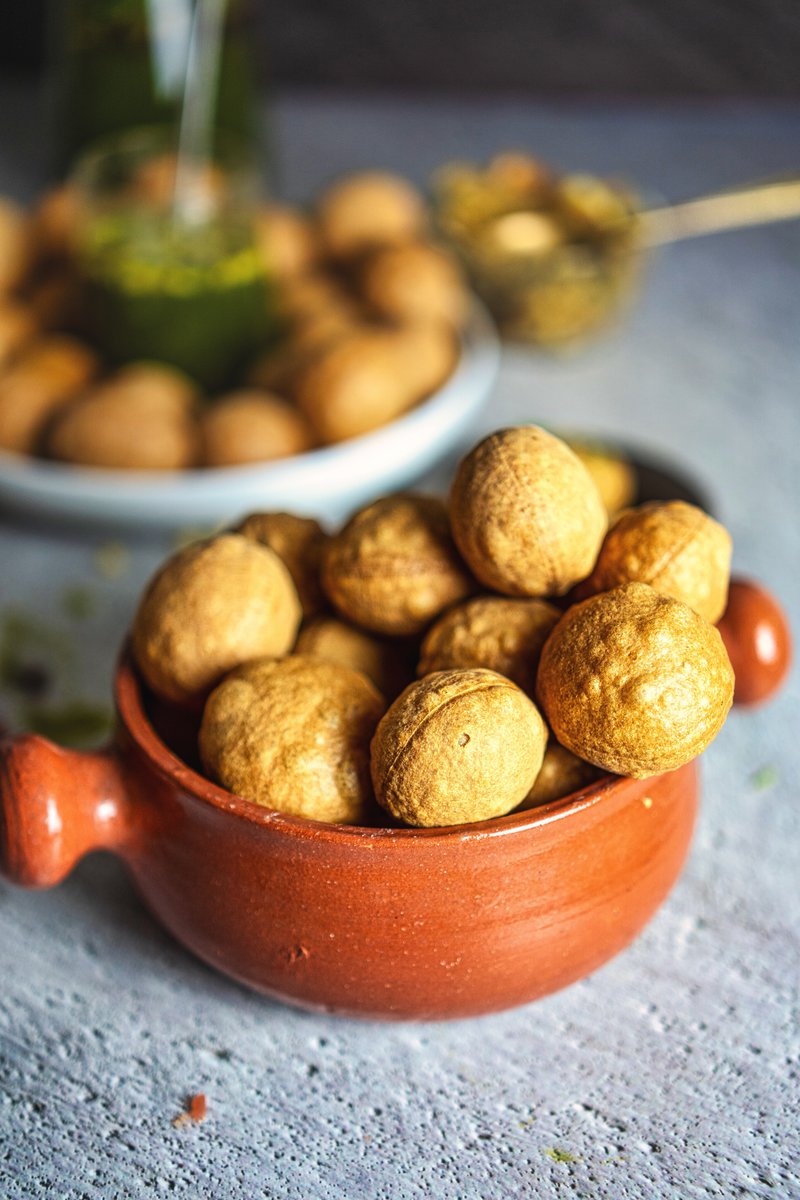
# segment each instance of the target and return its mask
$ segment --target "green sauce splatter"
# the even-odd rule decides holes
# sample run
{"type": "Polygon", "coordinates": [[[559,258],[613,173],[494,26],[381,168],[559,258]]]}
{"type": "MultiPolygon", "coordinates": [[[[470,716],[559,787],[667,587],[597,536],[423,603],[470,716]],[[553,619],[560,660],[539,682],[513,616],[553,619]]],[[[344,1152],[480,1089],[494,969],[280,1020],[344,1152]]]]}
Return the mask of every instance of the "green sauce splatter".
{"type": "Polygon", "coordinates": [[[69,638],[55,631],[47,625],[17,610],[9,610],[3,615],[0,627],[0,687],[13,693],[31,696],[28,685],[34,674],[42,676],[42,687],[34,690],[47,691],[55,669],[69,670],[73,662],[73,652],[69,638]]]}
{"type": "Polygon", "coordinates": [[[579,1161],[578,1157],[567,1151],[558,1147],[549,1147],[544,1150],[545,1155],[555,1162],[564,1163],[573,1163],[579,1161]]]}
{"type": "Polygon", "coordinates": [[[111,709],[82,700],[72,700],[58,707],[51,707],[31,705],[24,710],[24,720],[27,728],[65,746],[79,746],[98,741],[110,733],[113,719],[111,709]]]}
{"type": "Polygon", "coordinates": [[[83,621],[91,617],[95,609],[95,597],[88,587],[81,585],[75,585],[65,589],[61,598],[61,606],[64,613],[69,619],[76,621],[83,621]]]}
{"type": "Polygon", "coordinates": [[[751,774],[750,781],[755,790],[760,791],[767,791],[774,787],[779,781],[779,774],[778,769],[773,765],[769,764],[763,766],[751,774]]]}
{"type": "MultiPolygon", "coordinates": [[[[74,677],[75,655],[70,636],[18,610],[7,610],[0,621],[0,692],[8,697],[14,711],[12,724],[43,735],[65,746],[81,746],[98,741],[107,736],[112,726],[112,710],[77,696],[74,677]]],[[[85,595],[79,595],[80,589],[68,589],[74,593],[67,604],[67,592],[61,600],[65,608],[71,608],[73,619],[82,621],[88,614],[85,595]]]]}

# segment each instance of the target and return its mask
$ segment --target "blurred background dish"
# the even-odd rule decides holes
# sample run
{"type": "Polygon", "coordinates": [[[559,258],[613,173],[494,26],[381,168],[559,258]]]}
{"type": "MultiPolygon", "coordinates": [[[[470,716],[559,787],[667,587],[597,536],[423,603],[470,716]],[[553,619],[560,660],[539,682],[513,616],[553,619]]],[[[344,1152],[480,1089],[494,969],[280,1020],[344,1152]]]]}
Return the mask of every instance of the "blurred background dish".
{"type": "MultiPolygon", "coordinates": [[[[339,177],[321,189],[306,210],[265,200],[249,155],[227,142],[211,156],[202,152],[183,162],[173,129],[156,126],[113,135],[83,153],[67,182],[45,193],[30,213],[8,202],[0,215],[0,451],[87,468],[122,472],[204,470],[271,462],[364,436],[395,421],[442,389],[475,339],[476,319],[486,333],[488,317],[476,318],[467,281],[455,257],[435,240],[424,195],[405,178],[383,171],[362,171],[339,177]]],[[[420,473],[443,448],[420,443],[420,473]]]]}
{"type": "Polygon", "coordinates": [[[632,301],[639,272],[635,215],[638,203],[633,189],[586,174],[557,174],[552,167],[527,153],[509,152],[497,155],[484,167],[458,162],[441,168],[433,177],[433,204],[438,226],[464,264],[471,281],[496,318],[505,338],[553,349],[570,345],[610,323],[632,301]]]}
{"type": "Polygon", "coordinates": [[[270,463],[181,472],[107,470],[32,459],[0,451],[0,501],[17,512],[100,525],[172,528],[223,524],[255,509],[285,508],[335,523],[368,498],[406,486],[460,444],[491,393],[499,364],[499,344],[491,321],[479,305],[474,305],[462,335],[457,365],[443,387],[397,420],[356,438],[270,463]]]}
{"type": "Polygon", "coordinates": [[[474,287],[491,311],[506,339],[550,350],[567,350],[610,327],[625,314],[637,297],[648,252],[655,246],[730,229],[800,217],[800,179],[794,176],[742,186],[676,204],[648,207],[630,183],[579,173],[559,174],[548,164],[523,151],[498,153],[485,167],[453,162],[436,172],[431,183],[436,224],[462,262],[474,287]]]}
{"type": "MultiPolygon", "coordinates": [[[[582,171],[561,172],[526,151],[499,152],[483,167],[454,162],[432,175],[433,204],[406,177],[375,168],[352,171],[322,185],[306,209],[274,204],[262,193],[255,102],[243,67],[240,91],[231,91],[232,64],[247,55],[246,10],[234,0],[176,0],[170,8],[130,0],[108,11],[91,0],[80,0],[65,13],[62,149],[72,168],[66,182],[46,193],[31,214],[7,204],[0,214],[0,288],[6,294],[0,322],[0,451],[66,464],[70,472],[36,471],[34,492],[68,479],[74,492],[100,496],[97,472],[119,473],[125,496],[133,496],[148,472],[204,472],[179,486],[181,521],[217,520],[220,503],[233,512],[254,484],[247,471],[266,471],[286,487],[292,468],[265,467],[277,460],[309,460],[324,449],[398,427],[404,416],[443,391],[460,361],[453,390],[464,399],[464,419],[473,409],[469,364],[474,331],[460,337],[470,313],[470,283],[482,297],[506,339],[552,349],[569,348],[615,321],[636,295],[645,246],[715,228],[708,211],[681,227],[676,208],[647,213],[631,186],[582,171]],[[121,52],[127,60],[117,79],[112,68],[121,52]],[[123,105],[116,94],[127,78],[123,105]],[[162,124],[130,128],[144,119],[162,124]]],[[[416,463],[399,447],[385,485],[418,477],[449,448],[441,428],[431,443],[422,425],[416,463]]],[[[373,460],[365,474],[383,491],[373,460]]],[[[364,476],[353,450],[352,479],[364,476]]],[[[171,481],[145,495],[170,494],[171,481]]],[[[22,474],[11,468],[15,498],[22,474]]],[[[76,518],[84,507],[64,501],[76,518]]],[[[340,503],[334,476],[331,504],[340,503]]],[[[103,511],[120,517],[118,502],[103,511]]]]}

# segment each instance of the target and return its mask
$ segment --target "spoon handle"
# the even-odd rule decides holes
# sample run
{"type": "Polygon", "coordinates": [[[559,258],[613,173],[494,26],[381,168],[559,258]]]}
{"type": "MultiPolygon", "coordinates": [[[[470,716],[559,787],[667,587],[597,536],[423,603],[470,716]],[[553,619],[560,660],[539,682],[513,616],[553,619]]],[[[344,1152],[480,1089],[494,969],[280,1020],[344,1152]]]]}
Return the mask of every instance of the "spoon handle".
{"type": "Polygon", "coordinates": [[[211,160],[214,123],[224,17],[227,0],[195,0],[187,57],[186,71],[179,126],[176,174],[173,198],[173,216],[179,221],[189,224],[200,224],[208,217],[209,201],[206,174],[211,160]]]}
{"type": "Polygon", "coordinates": [[[641,239],[646,246],[656,246],[720,231],[787,220],[800,217],[800,177],[780,179],[708,195],[677,204],[646,210],[640,214],[641,239]]]}

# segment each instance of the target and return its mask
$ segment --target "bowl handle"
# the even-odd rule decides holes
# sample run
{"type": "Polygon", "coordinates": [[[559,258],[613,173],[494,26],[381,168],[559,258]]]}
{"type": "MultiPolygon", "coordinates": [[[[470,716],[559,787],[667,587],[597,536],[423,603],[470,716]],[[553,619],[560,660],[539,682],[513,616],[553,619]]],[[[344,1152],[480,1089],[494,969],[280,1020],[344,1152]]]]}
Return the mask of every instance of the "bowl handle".
{"type": "Polygon", "coordinates": [[[14,883],[29,887],[49,888],[63,880],[80,858],[94,849],[119,849],[131,841],[133,832],[131,810],[118,757],[112,748],[86,753],[63,749],[37,735],[26,734],[0,742],[0,873],[14,883]]]}
{"type": "Polygon", "coordinates": [[[727,608],[718,626],[729,655],[735,676],[734,703],[741,706],[757,705],[772,698],[784,682],[792,661],[792,638],[786,614],[774,596],[758,582],[734,577],[730,585],[727,608]]]}

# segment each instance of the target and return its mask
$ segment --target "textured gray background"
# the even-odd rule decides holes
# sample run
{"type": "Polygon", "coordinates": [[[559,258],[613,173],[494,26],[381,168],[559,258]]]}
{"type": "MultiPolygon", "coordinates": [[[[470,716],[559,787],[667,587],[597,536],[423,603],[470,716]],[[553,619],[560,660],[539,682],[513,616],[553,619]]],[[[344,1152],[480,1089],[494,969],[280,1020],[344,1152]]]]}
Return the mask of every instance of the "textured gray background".
{"type": "MultiPolygon", "coordinates": [[[[734,713],[704,761],[704,802],[691,858],[671,898],[635,945],[588,980],[530,1007],[487,1019],[428,1026],[380,1026],[305,1015],[260,999],[201,966],[153,925],[113,859],[87,860],[58,891],[28,894],[0,884],[0,1196],[75,1199],[152,1196],[350,1200],[355,1197],[589,1197],[700,1200],[722,1197],[795,1198],[800,1195],[798,976],[800,793],[797,671],[778,701],[755,713],[734,713]],[[209,1117],[199,1126],[172,1127],[186,1093],[207,1092],[209,1117]]],[[[800,224],[674,246],[653,262],[642,302],[624,329],[566,362],[510,351],[481,429],[524,419],[618,435],[677,460],[706,486],[735,536],[735,568],[770,583],[800,628],[800,224]]],[[[674,196],[792,167],[800,145],[800,108],[589,107],[294,97],[281,102],[274,117],[286,194],[301,198],[336,170],[382,162],[420,179],[445,158],[525,144],[561,164],[628,173],[656,193],[674,196]]],[[[141,583],[166,549],[166,542],[133,544],[127,572],[115,581],[98,574],[96,551],[106,536],[51,535],[19,527],[7,513],[0,527],[0,606],[23,605],[73,637],[80,666],[72,686],[99,700],[107,698],[112,660],[141,583]],[[91,586],[96,612],[82,624],[64,615],[63,590],[74,582],[91,586]]],[[[34,187],[40,151],[33,136],[10,137],[25,115],[7,95],[0,109],[5,189],[22,195],[34,187]]]]}
{"type": "Polygon", "coordinates": [[[587,0],[469,0],[394,0],[381,4],[350,0],[332,5],[324,0],[272,0],[252,6],[260,17],[263,60],[280,83],[435,87],[441,89],[516,91],[531,94],[562,93],[628,95],[797,95],[799,90],[800,12],[792,0],[587,0]]]}
{"type": "MultiPolygon", "coordinates": [[[[797,96],[799,91],[800,11],[795,0],[553,0],[388,0],[382,4],[359,0],[246,0],[238,8],[249,10],[254,49],[261,69],[281,86],[307,85],[434,87],[440,89],[514,91],[538,96],[550,94],[797,96]]],[[[26,4],[0,4],[0,67],[31,70],[40,65],[45,51],[45,14],[77,6],[75,0],[26,0],[26,4]]]]}

